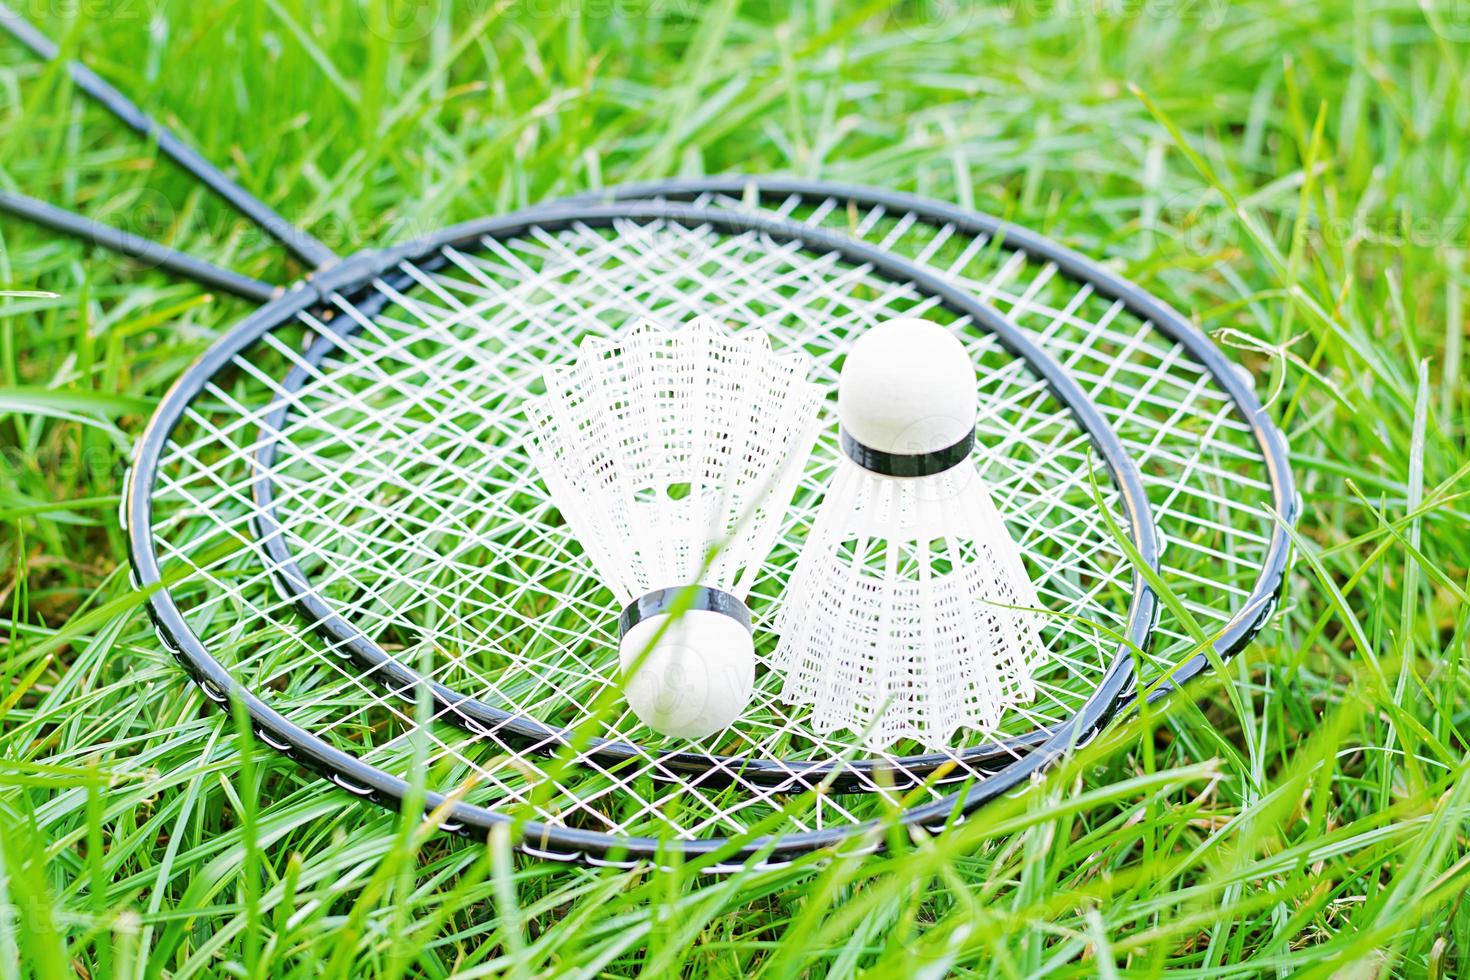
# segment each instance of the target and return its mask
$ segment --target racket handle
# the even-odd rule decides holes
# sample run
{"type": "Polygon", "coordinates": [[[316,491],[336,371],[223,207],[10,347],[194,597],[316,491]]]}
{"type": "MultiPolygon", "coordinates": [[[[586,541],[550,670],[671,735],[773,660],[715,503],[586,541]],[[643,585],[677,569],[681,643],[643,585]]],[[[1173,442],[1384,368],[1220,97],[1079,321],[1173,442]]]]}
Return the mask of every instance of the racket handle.
{"type": "Polygon", "coordinates": [[[0,192],[0,211],[50,229],[138,259],[151,267],[162,268],[211,288],[265,305],[281,291],[270,284],[235,273],[170,248],[150,239],[129,233],[22,195],[0,192]]]}
{"type": "MultiPolygon", "coordinates": [[[[160,150],[265,231],[308,267],[316,269],[335,262],[338,257],[319,240],[293,225],[277,212],[251,194],[85,65],[73,60],[64,64],[74,84],[134,131],[157,143],[160,150]]],[[[9,7],[0,3],[0,26],[41,59],[47,61],[57,60],[60,53],[57,45],[9,7]]]]}

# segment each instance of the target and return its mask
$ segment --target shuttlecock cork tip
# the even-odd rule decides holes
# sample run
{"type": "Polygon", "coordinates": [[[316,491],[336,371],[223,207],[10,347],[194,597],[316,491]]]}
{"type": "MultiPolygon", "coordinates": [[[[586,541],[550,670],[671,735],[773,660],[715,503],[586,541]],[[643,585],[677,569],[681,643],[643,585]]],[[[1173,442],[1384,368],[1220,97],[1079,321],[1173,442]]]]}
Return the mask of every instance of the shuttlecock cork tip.
{"type": "Polygon", "coordinates": [[[844,363],[839,380],[839,417],[845,435],[867,449],[882,454],[913,457],[941,452],[971,437],[975,426],[977,393],[975,370],[964,344],[945,327],[919,318],[897,318],[871,328],[855,342],[844,363]]]}
{"type": "Polygon", "coordinates": [[[734,722],[750,699],[754,677],[754,648],[748,622],[722,612],[694,608],[674,618],[663,612],[637,622],[621,638],[619,652],[627,701],[642,722],[662,734],[683,739],[698,739],[725,729],[734,722]]]}

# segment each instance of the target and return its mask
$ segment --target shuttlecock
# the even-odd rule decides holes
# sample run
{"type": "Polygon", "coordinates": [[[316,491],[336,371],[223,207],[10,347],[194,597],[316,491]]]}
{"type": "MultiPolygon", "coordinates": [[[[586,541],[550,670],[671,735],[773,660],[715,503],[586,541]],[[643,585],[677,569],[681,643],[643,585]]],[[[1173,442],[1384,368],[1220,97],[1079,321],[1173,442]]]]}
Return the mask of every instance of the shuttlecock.
{"type": "Polygon", "coordinates": [[[555,503],[606,585],[621,604],[619,657],[627,701],[642,722],[665,735],[696,739],[730,726],[750,699],[754,675],[754,652],[746,598],[760,564],[770,550],[817,432],[821,390],[807,379],[809,362],[804,354],[776,355],[762,332],[729,333],[711,320],[699,319],[671,330],[646,321],[620,337],[584,340],[575,363],[547,373],[547,392],[529,405],[533,459],[555,503]]]}
{"type": "Polygon", "coordinates": [[[993,733],[1007,710],[1034,698],[1032,671],[1041,652],[1039,603],[1018,551],[971,458],[976,420],[976,374],[964,345],[944,328],[925,320],[897,319],[872,328],[853,345],[839,377],[840,459],[781,604],[775,665],[785,673],[783,700],[811,706],[813,728],[824,733],[845,727],[882,746],[908,737],[933,747],[946,746],[960,727],[993,733]]]}

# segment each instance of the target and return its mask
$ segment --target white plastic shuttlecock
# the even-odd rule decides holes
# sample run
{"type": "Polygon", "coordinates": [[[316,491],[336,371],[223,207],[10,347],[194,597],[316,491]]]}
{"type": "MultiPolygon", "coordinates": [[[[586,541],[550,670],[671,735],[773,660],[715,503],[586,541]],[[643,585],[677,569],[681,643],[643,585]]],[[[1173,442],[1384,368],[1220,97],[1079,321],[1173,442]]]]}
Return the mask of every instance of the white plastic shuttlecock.
{"type": "Polygon", "coordinates": [[[961,727],[992,734],[1007,710],[1034,699],[1032,672],[1041,653],[1039,602],[1020,555],[971,458],[976,420],[976,375],[968,353],[957,337],[935,323],[906,317],[872,328],[852,346],[839,379],[840,459],[781,605],[776,666],[784,672],[783,700],[812,706],[812,726],[823,733],[846,727],[879,746],[910,738],[933,747],[944,747],[961,727]]]}
{"type": "Polygon", "coordinates": [[[730,726],[752,696],[754,654],[746,595],[773,541],[816,437],[822,391],[807,379],[809,361],[804,354],[775,354],[763,332],[731,333],[706,318],[672,329],[645,322],[618,338],[586,339],[574,364],[548,372],[547,393],[529,405],[532,456],[556,504],[605,584],[623,605],[619,654],[627,700],[639,719],[655,731],[681,738],[700,738],[730,726]]]}

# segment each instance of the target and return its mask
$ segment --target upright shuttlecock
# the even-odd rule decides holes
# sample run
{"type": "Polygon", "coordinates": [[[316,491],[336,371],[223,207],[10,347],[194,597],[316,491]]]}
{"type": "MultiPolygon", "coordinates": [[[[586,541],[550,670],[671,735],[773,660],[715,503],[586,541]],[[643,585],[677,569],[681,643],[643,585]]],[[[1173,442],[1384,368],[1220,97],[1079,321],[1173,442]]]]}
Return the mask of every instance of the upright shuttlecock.
{"type": "Polygon", "coordinates": [[[645,322],[616,339],[587,339],[573,364],[547,373],[547,393],[529,405],[533,459],[557,506],[603,580],[621,604],[619,655],[626,697],[635,714],[652,729],[673,736],[693,739],[725,729],[750,699],[755,669],[750,616],[744,600],[774,539],[816,436],[822,391],[807,379],[809,360],[802,354],[776,355],[764,333],[729,333],[710,320],[698,319],[672,330],[645,322]],[[688,611],[670,621],[670,613],[686,604],[688,611]]]}
{"type": "Polygon", "coordinates": [[[942,748],[961,726],[992,734],[1008,709],[1033,699],[1032,671],[1041,653],[1039,603],[1018,551],[971,458],[976,420],[976,376],[967,352],[958,339],[937,324],[901,318],[869,330],[851,347],[839,379],[840,459],[785,595],[777,626],[781,636],[774,663],[786,676],[781,696],[790,703],[812,705],[812,727],[825,732],[846,727],[878,746],[909,738],[942,748]]]}

